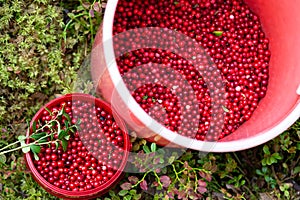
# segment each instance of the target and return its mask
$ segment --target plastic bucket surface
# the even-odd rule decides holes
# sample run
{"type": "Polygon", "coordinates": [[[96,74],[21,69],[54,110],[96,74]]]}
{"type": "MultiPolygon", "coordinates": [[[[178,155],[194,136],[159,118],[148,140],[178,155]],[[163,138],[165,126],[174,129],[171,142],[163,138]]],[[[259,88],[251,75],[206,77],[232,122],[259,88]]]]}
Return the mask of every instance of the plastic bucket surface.
{"type": "Polygon", "coordinates": [[[201,151],[212,152],[227,152],[247,149],[264,143],[274,138],[284,131],[296,121],[300,116],[300,62],[299,58],[300,46],[300,39],[299,35],[300,27],[300,18],[298,15],[298,8],[300,8],[300,1],[295,0],[277,1],[253,0],[246,0],[246,2],[254,12],[259,15],[264,31],[270,40],[270,50],[272,54],[270,63],[269,82],[267,94],[260,102],[258,107],[254,112],[251,118],[233,133],[216,142],[197,141],[180,136],[167,129],[161,125],[154,122],[152,118],[143,111],[131,96],[121,79],[117,66],[114,60],[115,58],[112,41],[112,31],[114,15],[118,1],[116,0],[110,0],[107,5],[103,25],[97,35],[92,54],[92,72],[93,80],[97,82],[97,88],[106,100],[111,101],[116,110],[135,131],[141,136],[165,146],[169,141],[173,144],[201,151]]]}

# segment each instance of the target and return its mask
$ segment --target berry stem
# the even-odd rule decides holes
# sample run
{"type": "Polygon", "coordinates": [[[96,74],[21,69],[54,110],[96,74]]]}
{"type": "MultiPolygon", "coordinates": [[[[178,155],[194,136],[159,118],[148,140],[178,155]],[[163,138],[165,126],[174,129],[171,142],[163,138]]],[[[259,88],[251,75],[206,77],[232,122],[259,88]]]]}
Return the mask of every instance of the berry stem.
{"type": "Polygon", "coordinates": [[[6,149],[10,147],[19,143],[20,143],[20,141],[16,141],[16,142],[9,144],[1,149],[0,148],[0,152],[1,152],[6,149]]]}
{"type": "MultiPolygon", "coordinates": [[[[60,142],[60,140],[58,139],[56,140],[42,143],[37,144],[41,146],[43,145],[46,145],[51,144],[56,142],[60,142]]],[[[33,144],[32,142],[31,144],[33,144]]]]}
{"type": "Polygon", "coordinates": [[[136,187],[145,180],[146,176],[151,172],[153,171],[147,171],[143,176],[141,180],[140,180],[134,185],[132,185],[132,188],[135,188],[136,187]]]}
{"type": "Polygon", "coordinates": [[[31,144],[27,144],[23,146],[16,147],[16,148],[1,152],[0,151],[0,155],[3,155],[7,153],[15,151],[21,149],[28,147],[31,147],[29,146],[33,145],[33,143],[29,143],[31,144]]]}

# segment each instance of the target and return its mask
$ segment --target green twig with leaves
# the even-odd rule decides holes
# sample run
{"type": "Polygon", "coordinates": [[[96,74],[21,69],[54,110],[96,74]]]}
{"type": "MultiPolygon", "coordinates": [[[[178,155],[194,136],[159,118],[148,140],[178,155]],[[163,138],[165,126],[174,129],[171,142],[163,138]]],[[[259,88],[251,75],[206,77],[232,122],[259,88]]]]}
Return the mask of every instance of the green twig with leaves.
{"type": "Polygon", "coordinates": [[[207,193],[207,182],[210,182],[212,177],[211,172],[199,166],[196,166],[189,162],[190,152],[186,152],[181,158],[181,160],[176,160],[177,153],[173,152],[171,156],[167,156],[167,149],[158,149],[155,143],[151,143],[150,147],[146,145],[142,146],[143,151],[139,158],[135,159],[133,163],[145,173],[139,178],[136,176],[128,176],[128,182],[125,182],[120,186],[122,190],[118,193],[121,196],[127,197],[129,193],[138,189],[138,185],[144,191],[155,191],[154,199],[172,199],[176,197],[179,199],[201,199],[206,191],[207,193]]]}
{"type": "Polygon", "coordinates": [[[79,126],[80,122],[78,120],[76,124],[72,124],[70,116],[66,113],[64,107],[61,110],[52,112],[49,109],[45,108],[49,113],[52,119],[43,124],[39,121],[38,122],[34,121],[32,122],[31,129],[29,123],[28,126],[28,136],[21,135],[18,137],[18,141],[7,145],[0,149],[0,154],[1,160],[6,160],[5,154],[22,149],[22,153],[27,153],[31,151],[33,154],[35,159],[39,161],[38,153],[40,153],[42,145],[48,145],[55,144],[57,149],[60,144],[65,152],[68,146],[68,142],[71,136],[70,134],[75,133],[79,126]],[[18,144],[20,146],[13,147],[18,144]],[[57,137],[54,135],[57,134],[57,137]],[[31,132],[33,134],[29,134],[31,132]]]}
{"type": "Polygon", "coordinates": [[[93,38],[95,34],[97,27],[98,29],[97,23],[95,23],[95,19],[97,22],[102,20],[101,19],[103,6],[102,8],[104,1],[102,0],[95,0],[92,2],[84,2],[80,0],[79,0],[80,4],[74,12],[71,12],[67,14],[69,18],[69,19],[65,26],[64,27],[62,36],[65,44],[66,42],[67,44],[67,33],[71,26],[74,26],[75,30],[78,30],[80,26],[85,28],[84,29],[86,30],[84,34],[88,33],[88,34],[92,35],[90,36],[91,44],[95,43],[93,38]]]}

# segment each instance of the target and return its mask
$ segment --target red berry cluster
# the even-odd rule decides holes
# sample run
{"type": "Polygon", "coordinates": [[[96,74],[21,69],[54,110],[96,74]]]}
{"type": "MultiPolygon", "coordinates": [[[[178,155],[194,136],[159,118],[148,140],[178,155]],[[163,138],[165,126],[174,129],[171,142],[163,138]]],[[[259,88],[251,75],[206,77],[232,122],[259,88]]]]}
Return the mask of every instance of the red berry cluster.
{"type": "MultiPolygon", "coordinates": [[[[187,36],[199,44],[199,48],[203,48],[207,56],[202,56],[190,50],[185,41],[177,41],[172,45],[173,38],[163,34],[153,35],[146,41],[137,41],[141,44],[145,44],[146,48],[137,45],[136,50],[127,53],[117,58],[117,62],[120,73],[124,76],[124,80],[133,96],[143,109],[152,115],[158,107],[163,107],[166,119],[154,117],[168,128],[181,134],[201,140],[218,140],[233,132],[243,123],[251,117],[259,102],[266,94],[269,76],[269,63],[271,54],[269,50],[269,42],[264,33],[258,16],[241,0],[147,0],[143,1],[137,0],[120,0],[116,11],[113,30],[115,36],[119,33],[137,28],[154,27],[167,28],[187,36]],[[171,88],[167,89],[168,83],[162,78],[163,74],[160,69],[156,73],[148,70],[153,63],[170,68],[182,75],[192,88],[197,101],[189,100],[182,100],[188,104],[180,104],[181,97],[171,88]],[[217,97],[214,92],[209,90],[210,83],[218,90],[225,88],[224,92],[226,101],[216,102],[217,97]],[[182,131],[178,128],[180,124],[184,124],[184,120],[189,121],[196,125],[196,135],[191,134],[190,125],[185,125],[182,131]],[[194,66],[187,58],[192,58],[199,63],[203,63],[203,72],[194,66]],[[173,45],[170,50],[153,48],[150,43],[154,44],[159,43],[163,46],[173,45]],[[189,55],[176,55],[173,49],[185,48],[189,55]],[[132,75],[131,71],[142,65],[146,66],[136,75],[132,75]],[[189,119],[181,116],[185,114],[189,116],[196,116],[189,119]],[[187,109],[196,104],[197,110],[187,109]],[[139,85],[142,78],[144,85],[139,85]],[[215,66],[216,70],[209,70],[215,66]],[[218,75],[221,74],[221,81],[218,75]],[[149,79],[149,82],[143,81],[149,79]]],[[[128,35],[129,39],[115,37],[114,44],[116,54],[121,53],[123,48],[136,41],[128,35]]],[[[171,85],[182,89],[186,86],[179,85],[171,85]]],[[[168,80],[174,80],[170,76],[168,80]]]]}
{"type": "MultiPolygon", "coordinates": [[[[62,189],[70,191],[84,191],[96,188],[109,181],[114,175],[119,168],[123,158],[124,150],[124,134],[117,124],[113,117],[111,112],[91,103],[80,100],[63,102],[56,106],[49,108],[52,113],[59,112],[62,108],[69,115],[73,124],[80,120],[80,129],[73,134],[71,134],[66,151],[63,151],[62,146],[57,147],[53,142],[50,146],[44,145],[41,149],[41,151],[38,155],[40,160],[35,160],[34,164],[38,172],[50,183],[62,189]]],[[[46,109],[40,119],[41,126],[53,118],[46,109]]],[[[61,122],[63,125],[66,118],[62,117],[61,122]]],[[[58,138],[57,133],[53,138],[58,138]]],[[[45,128],[44,132],[50,132],[45,128]]]]}
{"type": "Polygon", "coordinates": [[[134,91],[133,96],[136,100],[147,113],[152,117],[158,121],[167,124],[169,129],[174,131],[176,127],[180,126],[181,117],[179,119],[180,113],[180,108],[177,97],[172,93],[170,89],[158,84],[146,84],[139,88],[134,91]],[[164,102],[163,99],[167,99],[164,102]],[[167,115],[167,117],[164,116],[167,115]]]}

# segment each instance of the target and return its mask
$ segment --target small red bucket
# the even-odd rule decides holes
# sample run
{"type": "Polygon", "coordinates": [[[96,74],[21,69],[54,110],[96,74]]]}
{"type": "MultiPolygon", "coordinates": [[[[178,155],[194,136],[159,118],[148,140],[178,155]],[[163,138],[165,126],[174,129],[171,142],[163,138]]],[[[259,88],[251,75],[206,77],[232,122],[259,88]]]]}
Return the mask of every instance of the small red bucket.
{"type": "MultiPolygon", "coordinates": [[[[107,192],[119,181],[123,174],[123,170],[126,165],[128,156],[131,146],[130,140],[126,130],[126,127],[124,123],[117,114],[114,113],[109,104],[105,102],[90,95],[84,94],[69,94],[53,100],[44,106],[49,109],[50,109],[59,105],[64,102],[70,101],[73,102],[85,102],[93,104],[95,107],[100,107],[108,113],[112,114],[115,121],[119,127],[122,131],[122,135],[124,139],[123,144],[123,152],[122,159],[116,171],[112,177],[106,182],[92,189],[83,191],[70,191],[57,187],[49,182],[41,175],[37,169],[34,164],[34,159],[32,153],[26,153],[25,156],[26,163],[28,167],[31,172],[33,177],[37,182],[40,185],[49,193],[60,198],[67,199],[90,199],[98,197],[107,192]]],[[[44,108],[41,108],[32,119],[31,126],[32,126],[33,121],[38,121],[43,116],[44,108]]]]}

